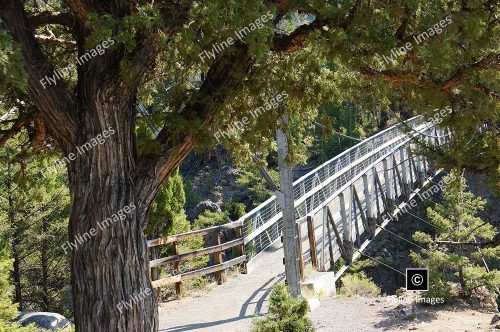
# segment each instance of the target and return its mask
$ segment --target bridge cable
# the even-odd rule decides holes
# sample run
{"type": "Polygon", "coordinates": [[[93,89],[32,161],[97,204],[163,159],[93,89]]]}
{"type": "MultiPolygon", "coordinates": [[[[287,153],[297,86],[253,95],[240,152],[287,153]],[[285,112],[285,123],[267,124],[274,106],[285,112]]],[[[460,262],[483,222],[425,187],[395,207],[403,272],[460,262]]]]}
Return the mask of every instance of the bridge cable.
{"type": "Polygon", "coordinates": [[[425,223],[430,225],[431,226],[432,226],[437,229],[439,228],[439,227],[427,221],[420,217],[415,215],[408,211],[405,212],[425,223]]]}
{"type": "Polygon", "coordinates": [[[428,250],[411,241],[405,238],[400,236],[395,233],[384,228],[380,225],[377,224],[381,229],[392,234],[397,237],[403,240],[420,248],[423,250],[428,250]]]}
{"type": "Polygon", "coordinates": [[[406,276],[406,274],[384,263],[374,258],[369,256],[364,253],[359,249],[357,249],[355,250],[361,254],[361,255],[366,256],[366,257],[375,261],[393,270],[405,276],[406,276]]]}
{"type": "MultiPolygon", "coordinates": [[[[346,138],[347,138],[358,141],[358,142],[362,142],[364,140],[354,137],[344,134],[341,133],[332,129],[332,132],[339,136],[346,138]]],[[[314,120],[310,121],[314,124],[319,126],[325,129],[326,129],[326,126],[314,120]]]]}
{"type": "MultiPolygon", "coordinates": [[[[378,224],[376,224],[380,229],[390,233],[399,238],[416,246],[424,250],[426,250],[426,249],[409,240],[398,235],[386,229],[380,225],[378,224]]],[[[394,219],[390,212],[388,212],[389,210],[385,202],[383,200],[383,206],[384,204],[387,213],[386,214],[389,218],[390,220],[394,222],[394,219]]]]}

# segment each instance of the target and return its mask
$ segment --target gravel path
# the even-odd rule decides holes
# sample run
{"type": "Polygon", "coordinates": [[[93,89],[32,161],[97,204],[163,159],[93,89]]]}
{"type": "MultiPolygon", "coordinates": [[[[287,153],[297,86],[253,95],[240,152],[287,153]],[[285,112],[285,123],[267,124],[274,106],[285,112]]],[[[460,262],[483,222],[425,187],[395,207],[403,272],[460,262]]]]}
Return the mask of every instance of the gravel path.
{"type": "Polygon", "coordinates": [[[273,284],[278,281],[284,279],[284,267],[282,263],[283,252],[281,243],[277,242],[263,252],[257,259],[255,270],[250,274],[239,274],[211,291],[196,297],[187,297],[179,301],[173,301],[160,305],[159,314],[160,332],[203,331],[232,332],[250,330],[251,321],[254,316],[267,313],[268,302],[267,298],[273,284]]]}
{"type": "Polygon", "coordinates": [[[311,313],[311,317],[318,332],[337,332],[406,331],[433,332],[468,331],[493,331],[493,326],[489,325],[493,316],[493,312],[480,312],[461,305],[446,307],[419,306],[416,320],[406,320],[398,317],[398,312],[393,305],[385,298],[354,298],[330,297],[321,299],[321,306],[311,313]]]}

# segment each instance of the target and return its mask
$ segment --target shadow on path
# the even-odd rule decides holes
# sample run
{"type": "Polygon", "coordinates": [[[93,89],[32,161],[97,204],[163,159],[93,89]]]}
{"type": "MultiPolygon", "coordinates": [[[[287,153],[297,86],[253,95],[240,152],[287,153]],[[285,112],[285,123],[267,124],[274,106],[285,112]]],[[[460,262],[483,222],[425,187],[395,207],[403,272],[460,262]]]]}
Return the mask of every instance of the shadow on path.
{"type": "Polygon", "coordinates": [[[177,332],[188,331],[196,329],[206,328],[237,321],[239,320],[253,318],[264,313],[261,313],[262,307],[270,292],[273,285],[278,282],[284,280],[284,274],[280,274],[279,276],[271,278],[260,287],[254,291],[250,297],[245,301],[241,308],[239,315],[236,317],[210,322],[181,325],[165,329],[160,329],[159,332],[177,332]],[[256,305],[254,312],[250,314],[247,312],[249,305],[255,303],[256,305]],[[262,292],[260,296],[257,295],[262,292]]]}
{"type": "Polygon", "coordinates": [[[159,307],[159,316],[160,332],[206,331],[223,332],[248,331],[253,318],[267,313],[268,302],[267,300],[273,285],[284,280],[284,267],[282,263],[282,246],[280,242],[276,241],[257,258],[254,273],[238,275],[227,282],[200,296],[194,297],[187,297],[179,301],[166,302],[159,307]]]}

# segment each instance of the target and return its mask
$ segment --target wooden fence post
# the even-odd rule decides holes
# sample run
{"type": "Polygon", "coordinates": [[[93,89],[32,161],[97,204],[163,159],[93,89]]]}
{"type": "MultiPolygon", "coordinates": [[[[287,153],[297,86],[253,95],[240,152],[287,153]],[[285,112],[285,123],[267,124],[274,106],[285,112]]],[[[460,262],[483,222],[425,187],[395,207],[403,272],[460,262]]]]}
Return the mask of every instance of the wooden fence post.
{"type": "Polygon", "coordinates": [[[296,223],[297,227],[298,243],[298,253],[299,261],[300,267],[299,265],[300,271],[300,277],[301,281],[304,281],[304,262],[302,246],[302,242],[301,225],[301,219],[299,219],[296,223]]]}
{"type": "MultiPolygon", "coordinates": [[[[236,230],[237,238],[242,239],[244,238],[243,227],[243,226],[236,228],[236,230]]],[[[245,254],[245,247],[243,243],[239,246],[238,245],[239,256],[244,256],[245,254]]],[[[240,273],[246,274],[247,272],[247,268],[246,261],[240,265],[240,273]]]]}
{"type": "Polygon", "coordinates": [[[307,215],[307,220],[308,234],[310,250],[311,260],[313,267],[317,269],[318,265],[317,259],[316,248],[316,243],[314,229],[314,224],[313,219],[311,215],[307,215]]]}
{"type": "MultiPolygon", "coordinates": [[[[221,271],[216,272],[216,276],[217,284],[221,284],[225,282],[226,280],[226,274],[225,270],[221,270],[221,271]]],[[[217,264],[222,264],[223,262],[222,254],[222,250],[220,250],[214,254],[214,262],[217,266],[217,264]]],[[[216,236],[216,241],[217,245],[221,245],[221,233],[217,231],[216,236]]]]}
{"type": "MultiPolygon", "coordinates": [[[[178,281],[180,282],[175,283],[175,287],[176,291],[177,299],[182,299],[183,295],[182,290],[182,282],[178,281]]],[[[172,247],[175,255],[179,255],[179,250],[178,246],[177,241],[175,241],[172,243],[172,247]]],[[[178,261],[177,260],[174,264],[174,269],[177,275],[178,274],[180,273],[180,262],[178,261]]]]}

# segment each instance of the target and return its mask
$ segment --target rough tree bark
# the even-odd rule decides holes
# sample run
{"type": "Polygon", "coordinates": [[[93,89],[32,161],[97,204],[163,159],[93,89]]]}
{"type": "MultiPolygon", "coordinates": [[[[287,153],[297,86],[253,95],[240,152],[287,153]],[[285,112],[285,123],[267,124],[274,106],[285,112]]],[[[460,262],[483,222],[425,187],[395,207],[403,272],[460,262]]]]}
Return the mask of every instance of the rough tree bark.
{"type": "Polygon", "coordinates": [[[89,114],[82,124],[82,131],[78,138],[76,155],[76,159],[69,164],[69,177],[72,202],[69,231],[69,239],[85,238],[87,234],[96,234],[77,246],[72,252],[73,292],[76,326],[85,331],[157,331],[157,307],[148,274],[149,265],[145,238],[143,230],[145,211],[141,211],[136,186],[131,176],[135,167],[135,143],[133,134],[135,129],[133,99],[117,99],[118,92],[106,84],[102,84],[97,90],[91,90],[86,95],[91,96],[87,102],[81,104],[81,112],[89,114]],[[83,144],[95,141],[96,136],[107,131],[107,137],[103,143],[88,150],[83,144]]]}

